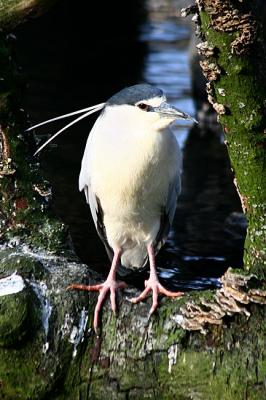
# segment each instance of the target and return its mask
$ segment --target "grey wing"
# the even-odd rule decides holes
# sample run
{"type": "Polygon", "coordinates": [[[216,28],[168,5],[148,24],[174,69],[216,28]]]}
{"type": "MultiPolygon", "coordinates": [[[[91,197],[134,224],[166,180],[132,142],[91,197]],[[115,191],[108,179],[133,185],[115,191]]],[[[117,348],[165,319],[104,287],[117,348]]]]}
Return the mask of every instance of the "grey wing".
{"type": "Polygon", "coordinates": [[[101,206],[100,200],[97,196],[93,191],[91,187],[90,182],[87,186],[87,184],[83,187],[87,202],[89,204],[94,223],[98,234],[104,245],[106,249],[109,259],[112,260],[113,256],[113,251],[109,244],[107,240],[106,233],[106,231],[104,223],[104,215],[103,210],[101,206]]]}
{"type": "Polygon", "coordinates": [[[104,224],[104,215],[103,210],[101,206],[100,200],[94,192],[91,186],[90,169],[90,144],[93,132],[91,132],[87,142],[83,158],[82,163],[81,169],[79,177],[79,191],[85,190],[84,191],[86,198],[87,203],[89,204],[92,216],[97,232],[105,247],[109,258],[112,260],[113,256],[113,249],[109,246],[106,235],[106,230],[104,224]]]}
{"type": "Polygon", "coordinates": [[[179,172],[171,182],[170,182],[165,206],[162,207],[161,214],[160,227],[155,240],[154,245],[155,252],[157,253],[164,244],[166,240],[168,235],[174,218],[176,207],[178,195],[180,194],[181,188],[181,182],[179,172]]]}

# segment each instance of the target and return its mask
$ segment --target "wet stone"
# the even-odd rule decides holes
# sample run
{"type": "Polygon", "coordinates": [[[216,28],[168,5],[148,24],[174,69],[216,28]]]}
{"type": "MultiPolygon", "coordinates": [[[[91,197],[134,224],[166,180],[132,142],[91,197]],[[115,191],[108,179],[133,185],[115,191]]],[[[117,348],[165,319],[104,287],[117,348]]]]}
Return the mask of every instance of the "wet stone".
{"type": "Polygon", "coordinates": [[[29,279],[33,277],[36,279],[41,279],[44,275],[45,272],[42,264],[37,260],[32,257],[32,258],[27,255],[13,249],[0,250],[0,279],[7,276],[11,275],[15,271],[19,274],[25,279],[29,279]]]}
{"type": "Polygon", "coordinates": [[[28,339],[40,324],[38,317],[38,302],[35,295],[30,287],[26,285],[23,290],[17,293],[0,296],[0,347],[14,347],[28,339]]]}

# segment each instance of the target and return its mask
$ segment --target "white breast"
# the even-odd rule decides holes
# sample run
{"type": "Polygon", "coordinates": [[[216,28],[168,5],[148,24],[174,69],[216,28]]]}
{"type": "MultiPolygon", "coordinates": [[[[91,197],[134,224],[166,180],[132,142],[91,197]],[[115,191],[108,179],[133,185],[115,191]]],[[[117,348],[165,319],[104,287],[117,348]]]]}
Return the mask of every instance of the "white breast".
{"type": "Polygon", "coordinates": [[[136,245],[136,243],[145,243],[152,242],[155,238],[159,229],[161,209],[165,204],[168,193],[169,183],[174,177],[180,173],[180,152],[175,138],[172,132],[168,129],[159,132],[154,130],[151,126],[142,126],[136,127],[135,120],[130,124],[127,117],[125,125],[124,120],[115,118],[110,111],[99,118],[89,138],[84,155],[80,178],[81,187],[89,177],[92,190],[100,200],[104,215],[104,221],[108,241],[111,247],[120,246],[125,248],[136,245]]]}

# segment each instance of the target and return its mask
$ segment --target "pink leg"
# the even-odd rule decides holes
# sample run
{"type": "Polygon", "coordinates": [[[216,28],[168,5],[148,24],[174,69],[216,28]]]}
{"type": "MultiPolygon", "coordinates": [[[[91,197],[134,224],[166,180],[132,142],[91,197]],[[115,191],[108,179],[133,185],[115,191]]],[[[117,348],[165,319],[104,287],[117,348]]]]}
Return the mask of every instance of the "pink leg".
{"type": "Polygon", "coordinates": [[[127,286],[125,282],[120,282],[116,281],[116,267],[121,255],[121,250],[115,250],[113,259],[110,271],[107,278],[105,282],[95,285],[91,285],[73,284],[68,287],[67,290],[72,290],[74,289],[90,291],[99,291],[98,301],[97,302],[94,313],[94,324],[93,322],[95,332],[97,333],[98,326],[99,320],[99,314],[103,304],[105,298],[108,291],[110,291],[111,308],[116,315],[116,303],[115,294],[116,290],[120,288],[124,288],[127,286]]]}
{"type": "Polygon", "coordinates": [[[154,251],[152,245],[148,245],[147,248],[149,257],[150,267],[150,275],[149,279],[145,283],[145,288],[143,292],[137,297],[131,299],[131,302],[135,304],[145,299],[148,295],[151,290],[153,294],[153,302],[149,314],[150,315],[155,311],[158,305],[158,294],[162,294],[168,297],[179,297],[184,294],[181,292],[173,292],[166,289],[159,282],[156,270],[155,261],[155,256],[154,251]]]}

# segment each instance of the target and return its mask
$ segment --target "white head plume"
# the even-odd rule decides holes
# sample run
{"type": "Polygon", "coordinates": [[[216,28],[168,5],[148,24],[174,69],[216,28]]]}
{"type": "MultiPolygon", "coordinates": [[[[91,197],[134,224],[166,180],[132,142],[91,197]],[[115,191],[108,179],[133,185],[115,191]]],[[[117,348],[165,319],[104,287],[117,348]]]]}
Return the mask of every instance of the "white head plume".
{"type": "Polygon", "coordinates": [[[42,122],[27,129],[26,131],[30,131],[41,126],[57,120],[66,118],[75,115],[83,113],[83,115],[82,115],[62,128],[58,131],[52,136],[43,144],[40,146],[34,154],[35,155],[37,154],[56,137],[61,133],[70,127],[84,118],[85,118],[91,114],[92,114],[103,109],[106,103],[101,103],[96,105],[79,110],[50,119],[42,122]]]}

